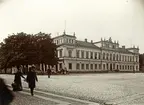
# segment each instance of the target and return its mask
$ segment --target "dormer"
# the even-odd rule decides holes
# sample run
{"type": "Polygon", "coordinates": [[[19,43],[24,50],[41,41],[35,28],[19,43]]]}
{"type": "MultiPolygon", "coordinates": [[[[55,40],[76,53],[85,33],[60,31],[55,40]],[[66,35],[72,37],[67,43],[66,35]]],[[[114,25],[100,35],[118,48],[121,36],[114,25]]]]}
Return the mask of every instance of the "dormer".
{"type": "Polygon", "coordinates": [[[56,43],[56,45],[67,44],[71,44],[71,45],[75,44],[76,40],[75,32],[73,35],[70,35],[66,34],[65,30],[63,33],[63,34],[54,38],[54,43],[56,43]]]}

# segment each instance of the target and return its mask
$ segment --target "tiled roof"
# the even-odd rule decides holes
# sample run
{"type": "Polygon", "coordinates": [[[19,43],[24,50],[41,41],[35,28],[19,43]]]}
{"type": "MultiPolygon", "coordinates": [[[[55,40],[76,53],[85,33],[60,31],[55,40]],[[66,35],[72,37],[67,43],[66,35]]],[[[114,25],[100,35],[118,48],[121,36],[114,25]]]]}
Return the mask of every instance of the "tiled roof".
{"type": "Polygon", "coordinates": [[[101,49],[100,48],[92,43],[83,41],[76,40],[76,46],[80,47],[78,46],[82,47],[93,48],[101,49]]]}

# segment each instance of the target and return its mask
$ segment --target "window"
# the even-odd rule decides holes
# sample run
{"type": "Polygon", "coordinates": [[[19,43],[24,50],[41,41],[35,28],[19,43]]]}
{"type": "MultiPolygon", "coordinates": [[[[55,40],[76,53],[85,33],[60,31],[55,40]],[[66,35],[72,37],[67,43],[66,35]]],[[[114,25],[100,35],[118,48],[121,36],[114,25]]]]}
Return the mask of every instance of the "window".
{"type": "Polygon", "coordinates": [[[60,49],[59,52],[59,57],[62,57],[62,49],[60,49]]]}
{"type": "Polygon", "coordinates": [[[113,64],[113,69],[115,69],[115,64],[113,64]]]}
{"type": "Polygon", "coordinates": [[[105,59],[105,53],[103,53],[103,59],[105,59]]]}
{"type": "Polygon", "coordinates": [[[59,44],[58,39],[56,44],[59,44]]]}
{"type": "Polygon", "coordinates": [[[91,59],[93,59],[93,52],[91,52],[91,59]]]}
{"type": "Polygon", "coordinates": [[[72,50],[70,50],[68,51],[69,57],[72,57],[72,50]]]}
{"type": "Polygon", "coordinates": [[[110,60],[112,60],[112,54],[110,54],[110,60]]]}
{"type": "Polygon", "coordinates": [[[117,65],[117,71],[119,69],[119,65],[117,65]]]}
{"type": "Polygon", "coordinates": [[[109,65],[108,62],[106,66],[108,67],[106,67],[108,71],[109,67],[109,65]]]}
{"type": "Polygon", "coordinates": [[[105,71],[105,64],[103,64],[103,68],[105,71]]]}
{"type": "Polygon", "coordinates": [[[84,64],[81,64],[81,69],[84,69],[84,64]]]}
{"type": "Polygon", "coordinates": [[[97,59],[97,53],[95,51],[95,59],[97,59]]]}
{"type": "Polygon", "coordinates": [[[118,53],[116,58],[117,62],[119,60],[118,57],[119,59],[118,53]]]}
{"type": "Polygon", "coordinates": [[[59,69],[63,68],[62,67],[62,63],[59,64],[59,69]]]}
{"type": "Polygon", "coordinates": [[[93,68],[93,64],[91,64],[91,71],[93,68]]]}
{"type": "Polygon", "coordinates": [[[113,54],[113,61],[115,61],[115,54],[113,54]]]}
{"type": "Polygon", "coordinates": [[[87,60],[89,57],[89,52],[87,50],[86,55],[87,60]]]}
{"type": "Polygon", "coordinates": [[[121,64],[119,69],[121,70],[121,64]]]}
{"type": "Polygon", "coordinates": [[[86,69],[89,69],[89,64],[86,64],[86,69]]]}
{"type": "Polygon", "coordinates": [[[100,56],[97,58],[101,59],[101,53],[100,52],[98,56],[100,56]]]}
{"type": "Polygon", "coordinates": [[[68,43],[68,38],[66,42],[68,43]]]}
{"type": "Polygon", "coordinates": [[[99,69],[101,69],[101,64],[99,64],[99,69]]]}
{"type": "Polygon", "coordinates": [[[128,64],[128,66],[128,71],[130,68],[128,64]]]}
{"type": "Polygon", "coordinates": [[[80,64],[78,63],[77,62],[76,69],[80,69],[80,64]]]}
{"type": "Polygon", "coordinates": [[[125,65],[125,69],[127,69],[127,65],[125,65]]]}
{"type": "Polygon", "coordinates": [[[84,51],[81,51],[81,58],[84,58],[84,51]]]}
{"type": "Polygon", "coordinates": [[[108,60],[109,58],[109,54],[107,53],[106,59],[108,60]]]}
{"type": "Polygon", "coordinates": [[[97,69],[97,64],[95,64],[95,69],[97,69]]]}
{"type": "Polygon", "coordinates": [[[121,54],[119,57],[119,61],[121,61],[121,54]]]}
{"type": "Polygon", "coordinates": [[[122,66],[123,68],[124,71],[124,65],[122,66]]]}
{"type": "Polygon", "coordinates": [[[69,69],[72,69],[72,63],[69,63],[69,69]]]}
{"type": "Polygon", "coordinates": [[[76,54],[77,58],[79,58],[79,55],[80,51],[78,50],[77,49],[76,54]]]}

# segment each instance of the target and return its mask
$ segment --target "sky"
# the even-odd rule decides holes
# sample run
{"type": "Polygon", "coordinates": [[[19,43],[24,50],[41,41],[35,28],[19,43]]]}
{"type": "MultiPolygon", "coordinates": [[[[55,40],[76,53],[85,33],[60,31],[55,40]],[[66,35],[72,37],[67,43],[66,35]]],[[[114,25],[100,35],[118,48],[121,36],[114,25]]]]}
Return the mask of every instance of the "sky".
{"type": "Polygon", "coordinates": [[[65,29],[67,34],[72,34],[75,32],[78,40],[84,40],[86,37],[89,41],[93,40],[94,42],[98,41],[102,38],[108,39],[110,36],[114,40],[118,40],[121,45],[125,45],[126,47],[130,47],[134,45],[140,47],[140,53],[144,53],[143,41],[144,39],[144,0],[0,0],[0,42],[10,34],[14,33],[23,32],[34,34],[39,32],[52,33],[52,37],[62,34],[65,29]]]}

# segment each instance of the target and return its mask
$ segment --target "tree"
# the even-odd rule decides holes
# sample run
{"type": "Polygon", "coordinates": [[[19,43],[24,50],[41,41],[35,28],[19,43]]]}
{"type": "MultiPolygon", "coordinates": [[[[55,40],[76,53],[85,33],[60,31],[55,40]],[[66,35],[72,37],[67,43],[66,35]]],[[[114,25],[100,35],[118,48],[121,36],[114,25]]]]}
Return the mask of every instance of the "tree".
{"type": "Polygon", "coordinates": [[[47,34],[40,32],[34,35],[32,35],[21,32],[21,33],[14,34],[9,36],[9,37],[4,40],[4,43],[1,44],[0,53],[1,59],[0,57],[0,62],[1,68],[4,68],[6,73],[7,66],[8,67],[24,65],[39,64],[43,63],[41,64],[53,65],[57,64],[58,59],[56,54],[56,50],[57,46],[54,44],[52,39],[50,35],[51,34],[47,34]]]}

